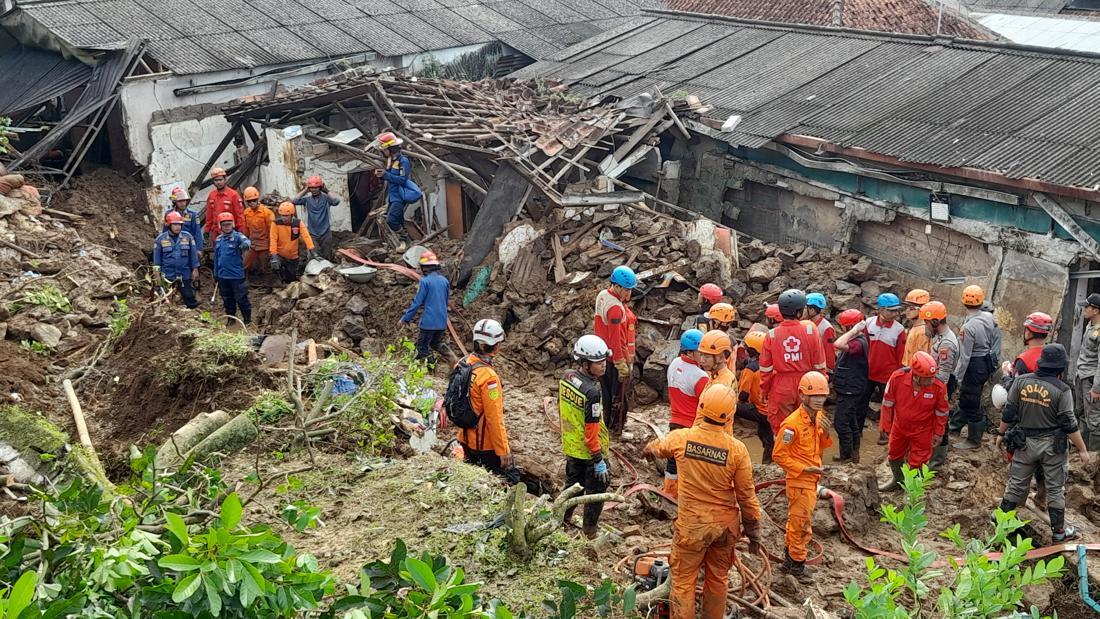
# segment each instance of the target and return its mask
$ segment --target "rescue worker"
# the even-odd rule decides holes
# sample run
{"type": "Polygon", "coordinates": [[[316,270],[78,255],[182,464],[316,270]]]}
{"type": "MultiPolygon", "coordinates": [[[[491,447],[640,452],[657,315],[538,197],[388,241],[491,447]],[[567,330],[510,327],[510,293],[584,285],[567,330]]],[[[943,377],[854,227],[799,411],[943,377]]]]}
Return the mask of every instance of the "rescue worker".
{"type": "Polygon", "coordinates": [[[219,215],[224,212],[230,212],[233,216],[234,229],[238,231],[245,229],[242,200],[238,192],[234,189],[227,186],[227,175],[224,169],[218,167],[211,169],[210,176],[215,188],[207,195],[205,211],[205,231],[212,240],[220,231],[220,224],[219,215]]]}
{"type": "Polygon", "coordinates": [[[403,141],[391,132],[384,132],[376,138],[383,154],[386,158],[385,167],[375,171],[376,176],[387,181],[387,196],[388,206],[386,218],[387,225],[397,236],[401,244],[398,249],[402,250],[405,245],[412,242],[405,228],[405,212],[408,204],[417,200],[407,200],[409,196],[405,188],[409,185],[412,166],[408,157],[403,154],[401,146],[403,141]]]}
{"type": "Polygon", "coordinates": [[[920,308],[931,300],[929,293],[922,289],[914,289],[907,294],[904,302],[906,315],[909,326],[902,361],[902,366],[909,366],[913,355],[918,351],[930,352],[930,340],[925,330],[923,321],[920,317],[920,308]]]}
{"type": "MultiPolygon", "coordinates": [[[[201,252],[203,245],[202,229],[199,223],[199,215],[197,211],[190,207],[191,199],[186,189],[182,187],[175,187],[170,194],[171,206],[164,214],[165,216],[174,209],[181,216],[183,223],[182,230],[189,233],[193,237],[197,250],[201,252]]],[[[169,230],[166,222],[162,228],[162,232],[169,230]]]]}
{"type": "Polygon", "coordinates": [[[458,428],[458,441],[463,446],[464,458],[467,463],[480,466],[504,478],[513,484],[520,480],[510,448],[504,418],[503,386],[500,378],[492,364],[493,358],[505,336],[503,328],[498,321],[491,319],[480,319],[473,328],[473,352],[462,361],[472,368],[469,386],[470,405],[478,417],[478,425],[474,428],[458,428]]]}
{"type": "Polygon", "coordinates": [[[896,370],[887,383],[883,398],[881,417],[883,426],[889,434],[888,459],[892,475],[891,481],[879,488],[882,492],[900,490],[906,457],[911,468],[918,469],[930,460],[934,444],[938,444],[945,433],[949,408],[946,385],[936,377],[937,365],[931,354],[924,351],[917,351],[911,360],[910,365],[896,370]]]}
{"type": "MultiPolygon", "coordinates": [[[[920,308],[920,318],[925,324],[926,333],[930,339],[930,351],[937,363],[937,378],[945,384],[948,398],[952,397],[957,387],[957,381],[954,374],[959,354],[959,345],[957,337],[948,325],[946,305],[938,301],[931,301],[920,308]]],[[[938,445],[934,448],[930,466],[936,468],[946,463],[948,444],[946,432],[938,445]]]]}
{"type": "Polygon", "coordinates": [[[705,333],[700,342],[698,352],[698,360],[700,365],[708,374],[710,382],[721,384],[737,389],[737,377],[730,368],[728,361],[732,354],[732,340],[728,334],[719,330],[712,330],[705,333]]]}
{"type": "Polygon", "coordinates": [[[831,375],[836,363],[835,341],[837,336],[835,328],[825,316],[825,311],[827,307],[827,299],[823,293],[809,293],[806,298],[806,319],[811,320],[821,337],[823,352],[825,357],[828,374],[831,375]]]}
{"type": "Polygon", "coordinates": [[[440,262],[435,253],[429,250],[420,255],[418,262],[423,276],[420,280],[417,292],[409,307],[400,319],[399,327],[411,323],[418,310],[423,310],[418,324],[419,332],[416,343],[417,360],[426,359],[433,365],[436,361],[431,351],[435,351],[445,356],[449,356],[449,352],[443,343],[448,324],[449,280],[440,272],[440,262]]]}
{"type": "Polygon", "coordinates": [[[766,336],[760,361],[760,369],[762,377],[762,388],[768,409],[767,413],[773,432],[777,433],[780,425],[799,405],[799,380],[808,371],[825,371],[827,367],[822,347],[822,342],[814,327],[801,324],[799,318],[806,305],[806,296],[801,290],[791,289],[781,293],[778,302],[779,309],[784,321],[770,330],[766,336]]]}
{"type": "MultiPolygon", "coordinates": [[[[1025,349],[1010,363],[1006,361],[1002,366],[1003,377],[1000,384],[994,387],[993,403],[996,408],[1002,409],[1004,403],[998,405],[996,390],[1001,389],[1007,404],[1007,395],[1011,390],[1012,385],[1017,377],[1036,372],[1038,368],[1038,360],[1046,344],[1047,338],[1053,327],[1053,319],[1047,314],[1040,312],[1034,312],[1025,318],[1024,327],[1024,337],[1025,349]]],[[[1038,487],[1035,499],[1035,505],[1046,510],[1047,494],[1042,466],[1035,469],[1035,480],[1038,487]]],[[[1008,453],[1010,461],[1013,453],[1008,453]]]]}
{"type": "MultiPolygon", "coordinates": [[[[864,330],[868,338],[868,390],[865,396],[868,406],[875,397],[881,395],[890,376],[901,366],[907,337],[904,325],[898,319],[903,305],[894,293],[881,293],[877,299],[878,314],[864,322],[864,330]]],[[[880,428],[878,444],[886,445],[888,441],[887,433],[880,428]]],[[[872,415],[872,419],[879,420],[881,415],[872,415]]]]}
{"type": "Polygon", "coordinates": [[[697,301],[700,308],[708,308],[721,301],[724,293],[722,289],[717,285],[713,283],[704,283],[699,289],[699,293],[697,297],[697,301]]]}
{"type": "Polygon", "coordinates": [[[263,275],[265,280],[269,279],[270,268],[272,228],[275,224],[275,216],[271,209],[261,203],[259,191],[254,187],[248,187],[243,191],[245,228],[244,232],[250,240],[252,246],[245,258],[245,268],[248,273],[263,275]]]}
{"type": "Polygon", "coordinates": [[[1004,511],[1014,510],[1026,500],[1034,473],[1039,468],[1043,468],[1047,493],[1047,507],[1054,543],[1062,543],[1078,537],[1074,527],[1065,525],[1065,488],[1068,465],[1067,442],[1071,442],[1085,460],[1086,468],[1091,470],[1093,456],[1088,451],[1074,415],[1072,388],[1060,379],[1068,365],[1068,356],[1062,344],[1048,344],[1043,347],[1036,372],[1018,377],[1013,383],[995,439],[998,448],[1004,442],[1013,453],[1009,471],[1009,479],[999,508],[1004,511]]]}
{"type": "MultiPolygon", "coordinates": [[[[563,452],[566,458],[566,474],[565,489],[579,483],[584,489],[583,495],[599,494],[606,491],[611,481],[607,461],[610,445],[609,433],[603,418],[602,389],[600,379],[606,370],[611,352],[605,342],[596,335],[588,334],[578,339],[573,348],[574,359],[580,363],[579,369],[567,369],[559,383],[559,409],[563,452]]],[[[583,506],[582,532],[591,540],[598,534],[598,522],[604,503],[588,503],[583,506]]],[[[571,522],[575,507],[565,512],[565,522],[571,522]]]]}
{"type": "MultiPolygon", "coordinates": [[[[248,288],[245,280],[244,253],[252,246],[248,237],[234,229],[234,215],[228,211],[218,215],[220,231],[214,242],[214,272],[226,316],[234,317],[239,308],[244,325],[251,324],[251,306],[248,295],[248,288]]],[[[227,326],[232,324],[232,318],[227,320],[227,326]]]]}
{"type": "MultiPolygon", "coordinates": [[[[670,363],[666,372],[670,410],[669,431],[691,427],[695,421],[700,397],[710,379],[706,371],[700,367],[698,360],[699,349],[704,333],[697,329],[690,329],[680,336],[680,355],[670,363]]],[[[664,477],[664,493],[674,498],[677,496],[678,475],[676,461],[670,458],[666,463],[664,477]]]]}
{"type": "Polygon", "coordinates": [[[672,591],[670,597],[672,619],[696,619],[696,584],[700,569],[704,572],[700,618],[719,619],[725,616],[729,572],[734,562],[735,547],[742,534],[749,539],[749,552],[762,553],[760,523],[761,507],[755,491],[750,458],[744,444],[722,429],[731,419],[737,392],[724,386],[715,386],[702,395],[698,412],[704,423],[691,428],[676,430],[646,445],[642,453],[667,458],[678,465],[682,480],[670,560],[672,591]]]}
{"type": "Polygon", "coordinates": [[[831,424],[823,408],[829,392],[828,380],[821,372],[811,371],[802,376],[798,385],[801,405],[780,423],[772,458],[786,473],[786,492],[789,504],[785,540],[786,549],[783,569],[804,584],[812,583],[812,570],[805,566],[809,545],[812,539],[812,519],[817,497],[817,485],[823,473],[822,452],[832,444],[831,424]]]}
{"type": "Polygon", "coordinates": [[[765,325],[767,329],[771,329],[777,326],[781,322],[784,320],[778,303],[775,304],[768,304],[765,308],[765,325]]]}
{"type": "Polygon", "coordinates": [[[306,254],[307,260],[314,250],[315,246],[306,226],[297,218],[294,205],[289,202],[284,202],[279,205],[275,222],[271,229],[269,250],[270,256],[270,264],[273,271],[279,274],[283,283],[288,284],[298,279],[298,274],[300,243],[304,242],[306,246],[306,254]]]}
{"type": "MultiPolygon", "coordinates": [[[[718,330],[730,334],[732,342],[732,332],[737,320],[737,313],[734,307],[727,303],[716,303],[703,314],[706,324],[699,327],[702,331],[718,330]]],[[[731,370],[737,371],[736,363],[745,357],[745,352],[735,349],[734,354],[729,357],[728,363],[731,370]]]]}
{"type": "Polygon", "coordinates": [[[172,284],[179,291],[184,304],[189,310],[198,307],[192,282],[198,277],[199,255],[199,245],[191,234],[183,229],[185,221],[178,211],[170,210],[165,216],[166,231],[162,232],[155,238],[153,248],[153,263],[154,273],[172,284]]]}
{"type": "Polygon", "coordinates": [[[960,389],[957,413],[950,427],[953,433],[960,435],[963,424],[967,425],[967,439],[953,444],[955,448],[969,450],[979,448],[988,423],[981,402],[983,387],[996,368],[992,347],[997,330],[992,314],[981,310],[985,298],[984,292],[979,286],[971,285],[964,289],[961,301],[968,311],[963,320],[960,336],[960,356],[954,373],[960,389]]]}
{"type": "Polygon", "coordinates": [[[306,188],[291,202],[297,206],[303,206],[306,211],[307,228],[316,245],[321,256],[331,261],[334,257],[334,242],[331,227],[331,208],[340,204],[342,199],[331,194],[320,176],[313,175],[307,179],[306,188]]]}
{"type": "Polygon", "coordinates": [[[766,406],[762,397],[761,384],[762,380],[759,369],[759,357],[764,345],[765,332],[749,332],[744,341],[747,356],[738,378],[738,403],[736,409],[735,418],[744,420],[756,425],[757,433],[762,445],[762,464],[772,463],[772,452],[774,445],[774,437],[770,423],[766,413],[766,406]]]}
{"type": "Polygon", "coordinates": [[[593,332],[605,342],[611,352],[609,367],[602,382],[608,397],[607,424],[610,430],[615,433],[621,433],[626,420],[626,388],[629,382],[631,367],[628,363],[629,328],[627,304],[637,284],[637,278],[633,270],[626,266],[618,266],[612,272],[609,286],[596,296],[593,332]]]}
{"type": "Polygon", "coordinates": [[[1100,293],[1091,293],[1083,304],[1083,316],[1086,321],[1084,335],[1076,364],[1076,384],[1079,402],[1077,410],[1078,422],[1085,441],[1091,451],[1100,451],[1100,364],[1097,359],[1100,355],[1100,293]]]}
{"type": "Polygon", "coordinates": [[[834,423],[839,444],[839,453],[831,459],[837,463],[860,463],[861,441],[868,408],[867,391],[869,366],[868,359],[869,341],[862,327],[864,316],[858,309],[847,309],[836,316],[841,328],[847,330],[836,342],[836,347],[840,352],[832,377],[832,385],[837,394],[834,415],[834,423]]]}

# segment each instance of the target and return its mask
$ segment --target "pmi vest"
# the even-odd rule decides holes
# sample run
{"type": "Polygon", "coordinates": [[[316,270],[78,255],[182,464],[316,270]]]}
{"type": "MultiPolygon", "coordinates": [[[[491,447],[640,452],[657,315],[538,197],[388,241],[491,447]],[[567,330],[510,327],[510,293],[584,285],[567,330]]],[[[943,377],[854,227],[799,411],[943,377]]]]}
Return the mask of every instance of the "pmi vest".
{"type": "Polygon", "coordinates": [[[599,418],[599,438],[602,452],[605,459],[609,456],[609,433],[603,418],[601,400],[601,386],[596,380],[575,370],[568,370],[559,383],[559,409],[563,452],[565,456],[585,460],[591,459],[591,453],[585,442],[585,431],[586,417],[590,410],[594,416],[599,418]]]}

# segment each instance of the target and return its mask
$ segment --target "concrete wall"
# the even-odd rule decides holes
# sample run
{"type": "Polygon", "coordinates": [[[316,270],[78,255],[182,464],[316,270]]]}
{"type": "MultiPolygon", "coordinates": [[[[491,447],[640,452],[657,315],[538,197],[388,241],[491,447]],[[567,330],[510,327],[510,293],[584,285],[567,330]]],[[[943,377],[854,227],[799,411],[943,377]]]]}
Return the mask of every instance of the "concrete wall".
{"type": "Polygon", "coordinates": [[[800,195],[782,188],[750,181],[746,181],[741,189],[727,189],[724,195],[727,205],[733,205],[735,211],[726,206],[727,221],[734,224],[739,231],[770,242],[785,243],[801,242],[824,248],[831,248],[844,223],[843,212],[835,207],[833,201],[815,197],[800,195]],[[727,216],[736,211],[736,217],[727,216]]]}

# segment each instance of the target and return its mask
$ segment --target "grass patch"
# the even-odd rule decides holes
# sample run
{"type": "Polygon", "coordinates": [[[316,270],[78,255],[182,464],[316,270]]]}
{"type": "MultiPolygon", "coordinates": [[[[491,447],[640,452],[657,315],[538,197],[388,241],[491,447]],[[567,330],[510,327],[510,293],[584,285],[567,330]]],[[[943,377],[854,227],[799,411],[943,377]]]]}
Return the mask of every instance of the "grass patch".
{"type": "Polygon", "coordinates": [[[43,356],[49,356],[51,352],[48,346],[44,343],[29,339],[24,339],[20,341],[20,347],[29,352],[43,356]]]}
{"type": "Polygon", "coordinates": [[[216,327],[193,327],[180,334],[186,340],[190,340],[191,344],[183,359],[176,363],[168,363],[161,371],[161,376],[167,385],[177,385],[188,380],[201,381],[212,380],[221,381],[238,371],[242,364],[253,354],[248,334],[231,332],[216,327]]]}
{"type": "Polygon", "coordinates": [[[265,391],[258,396],[250,407],[244,411],[255,424],[270,424],[293,412],[293,405],[286,400],[281,393],[273,391],[265,391]]]}
{"type": "Polygon", "coordinates": [[[72,309],[71,303],[65,294],[52,283],[44,283],[34,290],[26,292],[22,298],[22,302],[26,304],[40,306],[48,309],[53,313],[69,313],[72,309]]]}
{"type": "Polygon", "coordinates": [[[68,440],[68,436],[42,415],[15,405],[0,406],[0,440],[7,443],[21,452],[30,449],[43,453],[59,453],[68,440]]]}

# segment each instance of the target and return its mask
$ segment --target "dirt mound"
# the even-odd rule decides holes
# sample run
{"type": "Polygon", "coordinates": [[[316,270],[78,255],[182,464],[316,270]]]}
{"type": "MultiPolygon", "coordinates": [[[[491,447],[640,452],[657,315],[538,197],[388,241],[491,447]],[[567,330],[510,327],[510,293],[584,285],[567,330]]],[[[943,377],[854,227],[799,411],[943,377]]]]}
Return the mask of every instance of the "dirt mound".
{"type": "Polygon", "coordinates": [[[153,238],[160,229],[158,222],[151,221],[146,191],[140,183],[111,169],[101,168],[87,174],[74,177],[68,189],[60,194],[52,204],[52,208],[79,216],[75,223],[86,242],[96,244],[108,252],[117,262],[133,269],[147,262],[147,254],[151,251],[153,238]]]}

